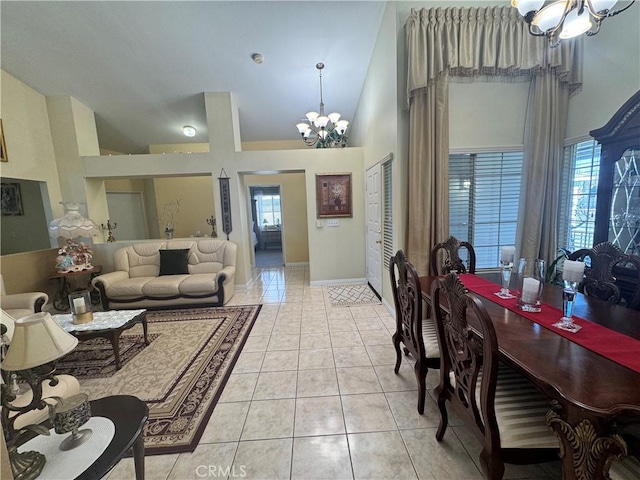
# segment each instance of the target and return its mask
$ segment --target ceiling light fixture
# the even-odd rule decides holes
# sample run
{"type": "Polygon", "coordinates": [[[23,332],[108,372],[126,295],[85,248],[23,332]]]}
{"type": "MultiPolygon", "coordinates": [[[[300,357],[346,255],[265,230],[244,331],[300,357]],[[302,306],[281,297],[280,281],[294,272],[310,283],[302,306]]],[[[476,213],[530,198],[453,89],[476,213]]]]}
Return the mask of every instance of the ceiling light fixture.
{"type": "Polygon", "coordinates": [[[308,112],[306,116],[308,123],[301,122],[296,125],[305,143],[309,146],[315,145],[318,148],[341,147],[347,146],[348,140],[347,136],[345,135],[349,122],[345,120],[340,120],[340,113],[332,113],[325,117],[322,90],[322,71],[324,64],[320,62],[316,66],[319,72],[320,84],[320,97],[319,112],[308,112]]]}
{"type": "Polygon", "coordinates": [[[557,46],[561,40],[575,37],[584,33],[588,36],[596,35],[599,31],[602,21],[606,18],[614,16],[628,9],[636,0],[632,0],[627,6],[616,11],[611,11],[618,0],[556,0],[548,2],[544,0],[511,0],[512,6],[518,9],[529,27],[529,32],[535,36],[546,36],[552,48],[557,46]]]}
{"type": "Polygon", "coordinates": [[[192,126],[187,125],[183,127],[183,134],[186,136],[190,137],[194,137],[195,136],[197,132],[196,128],[192,126]]]}
{"type": "Polygon", "coordinates": [[[264,60],[264,58],[262,54],[258,53],[255,53],[251,55],[252,60],[257,64],[262,64],[264,60]]]}

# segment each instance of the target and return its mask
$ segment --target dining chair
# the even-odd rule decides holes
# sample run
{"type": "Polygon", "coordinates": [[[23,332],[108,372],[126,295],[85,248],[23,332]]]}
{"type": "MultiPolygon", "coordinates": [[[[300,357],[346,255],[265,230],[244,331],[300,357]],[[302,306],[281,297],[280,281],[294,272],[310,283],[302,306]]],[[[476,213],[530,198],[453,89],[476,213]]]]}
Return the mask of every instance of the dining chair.
{"type": "Polygon", "coordinates": [[[442,440],[448,425],[447,404],[451,404],[461,418],[467,422],[482,444],[482,448],[479,459],[483,475],[490,480],[503,478],[505,463],[526,464],[558,460],[559,442],[546,423],[545,415],[551,408],[550,402],[538,392],[531,382],[505,365],[499,362],[497,337],[492,322],[479,298],[468,292],[456,274],[452,273],[441,279],[437,279],[432,285],[431,295],[438,338],[441,350],[440,383],[435,392],[440,413],[440,422],[436,435],[438,442],[442,440]],[[473,332],[467,322],[467,314],[477,317],[479,324],[479,336],[473,332]],[[447,306],[447,314],[439,306],[442,300],[447,306]]]}
{"type": "Polygon", "coordinates": [[[579,284],[578,289],[583,294],[616,304],[623,303],[628,307],[634,309],[640,308],[640,268],[640,257],[626,254],[610,242],[602,242],[589,249],[580,249],[570,254],[567,259],[583,261],[587,260],[588,264],[585,268],[585,275],[583,281],[579,284]],[[615,267],[627,267],[631,271],[635,270],[636,278],[630,278],[626,281],[616,278],[615,267]]]}
{"type": "Polygon", "coordinates": [[[476,255],[473,247],[469,242],[461,241],[451,235],[446,240],[435,245],[431,250],[430,257],[431,270],[434,275],[443,275],[451,272],[464,273],[475,273],[476,265],[476,255]],[[460,256],[460,249],[466,249],[467,253],[466,266],[464,261],[460,256]]]}
{"type": "Polygon", "coordinates": [[[426,376],[429,368],[440,368],[440,355],[438,346],[435,326],[432,319],[423,319],[422,292],[417,272],[415,268],[407,259],[403,251],[399,250],[390,260],[390,275],[396,315],[396,330],[392,338],[397,357],[394,372],[398,374],[402,359],[400,344],[404,345],[405,356],[411,354],[415,359],[414,371],[418,385],[418,412],[423,415],[426,392],[426,376]]]}

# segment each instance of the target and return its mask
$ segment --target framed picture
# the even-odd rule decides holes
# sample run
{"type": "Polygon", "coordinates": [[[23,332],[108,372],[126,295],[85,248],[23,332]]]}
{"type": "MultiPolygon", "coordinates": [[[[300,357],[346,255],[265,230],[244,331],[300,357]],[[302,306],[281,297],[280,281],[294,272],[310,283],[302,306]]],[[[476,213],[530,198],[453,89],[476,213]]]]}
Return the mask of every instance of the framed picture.
{"type": "Polygon", "coordinates": [[[316,181],[317,203],[317,218],[346,217],[352,217],[352,204],[351,173],[344,173],[342,174],[316,174],[316,181]]]}
{"type": "Polygon", "coordinates": [[[2,121],[0,118],[0,161],[7,162],[8,160],[6,150],[5,142],[4,133],[2,125],[2,121]]]}
{"type": "Polygon", "coordinates": [[[23,210],[20,192],[20,185],[17,183],[1,183],[1,190],[0,194],[1,212],[2,215],[23,215],[23,210]]]}

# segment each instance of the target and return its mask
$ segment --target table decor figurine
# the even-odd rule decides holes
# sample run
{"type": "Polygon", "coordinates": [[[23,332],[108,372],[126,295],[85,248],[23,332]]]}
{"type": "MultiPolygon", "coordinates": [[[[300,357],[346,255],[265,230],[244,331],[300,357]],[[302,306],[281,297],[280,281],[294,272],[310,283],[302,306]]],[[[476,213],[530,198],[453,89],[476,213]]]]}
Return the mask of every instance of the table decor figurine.
{"type": "Polygon", "coordinates": [[[563,292],[563,316],[560,322],[554,324],[553,326],[576,334],[582,327],[574,323],[572,317],[574,302],[578,284],[582,281],[584,273],[585,263],[579,261],[565,260],[563,267],[562,277],[564,285],[563,292]]]}
{"type": "Polygon", "coordinates": [[[92,305],[91,301],[90,292],[86,290],[69,293],[69,303],[71,310],[74,325],[75,324],[82,324],[91,322],[93,319],[92,305]]]}
{"type": "Polygon", "coordinates": [[[541,311],[540,307],[545,275],[545,263],[543,259],[529,260],[521,258],[519,263],[518,272],[518,280],[516,294],[516,304],[523,311],[536,313],[541,311]]]}
{"type": "Polygon", "coordinates": [[[91,418],[90,406],[87,394],[79,393],[58,403],[55,408],[54,425],[54,429],[56,433],[61,434],[71,432],[71,435],[64,439],[59,446],[60,450],[66,451],[77,447],[89,439],[93,433],[91,429],[78,429],[83,425],[91,418]]]}
{"type": "Polygon", "coordinates": [[[509,290],[509,286],[513,264],[515,251],[515,246],[503,246],[501,252],[501,257],[500,261],[501,269],[501,276],[502,286],[500,291],[495,293],[495,295],[503,299],[515,298],[515,295],[511,294],[509,290]]]}

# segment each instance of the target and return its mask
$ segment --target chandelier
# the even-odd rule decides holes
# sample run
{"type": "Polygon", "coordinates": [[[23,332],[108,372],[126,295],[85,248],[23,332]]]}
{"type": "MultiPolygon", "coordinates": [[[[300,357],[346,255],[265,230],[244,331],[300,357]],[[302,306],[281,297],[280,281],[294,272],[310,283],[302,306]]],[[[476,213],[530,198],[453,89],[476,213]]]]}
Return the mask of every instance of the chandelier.
{"type": "Polygon", "coordinates": [[[302,122],[297,124],[296,126],[304,141],[309,147],[314,145],[318,148],[344,147],[348,144],[348,139],[345,133],[347,129],[349,122],[345,120],[340,120],[341,115],[338,113],[331,113],[327,116],[325,115],[322,91],[322,71],[324,64],[320,62],[315,65],[319,72],[320,84],[320,97],[319,112],[307,112],[306,116],[308,123],[302,122]]]}
{"type": "Polygon", "coordinates": [[[551,47],[556,47],[562,39],[569,39],[585,33],[589,36],[595,35],[599,32],[602,21],[606,18],[614,16],[628,9],[636,0],[632,0],[626,7],[616,11],[611,11],[618,0],[556,0],[549,2],[542,0],[511,0],[512,6],[517,8],[529,27],[529,32],[535,36],[547,36],[551,47]]]}

